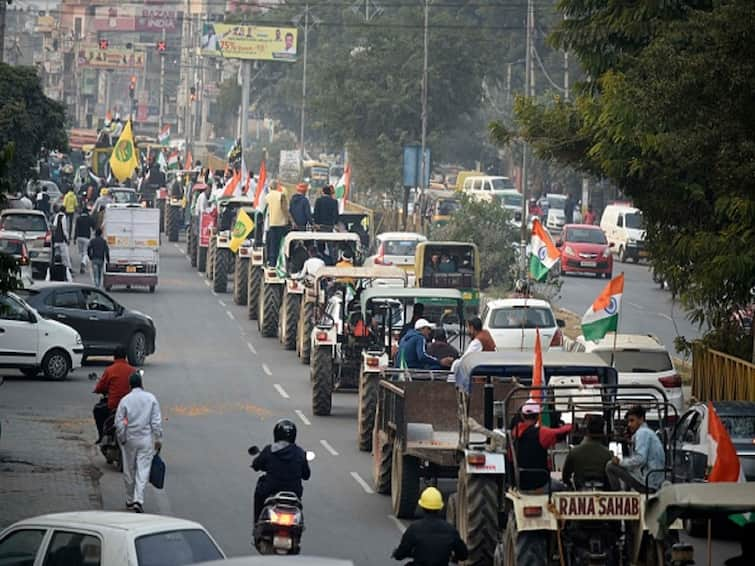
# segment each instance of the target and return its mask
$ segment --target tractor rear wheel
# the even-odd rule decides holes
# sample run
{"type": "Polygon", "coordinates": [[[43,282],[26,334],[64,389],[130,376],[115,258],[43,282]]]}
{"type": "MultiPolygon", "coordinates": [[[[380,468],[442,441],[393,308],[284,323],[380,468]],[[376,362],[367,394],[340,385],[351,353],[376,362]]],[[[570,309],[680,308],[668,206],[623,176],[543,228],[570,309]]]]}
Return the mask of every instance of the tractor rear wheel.
{"type": "Polygon", "coordinates": [[[247,305],[248,281],[248,271],[247,264],[250,260],[237,254],[235,256],[235,262],[233,284],[233,300],[236,305],[247,305]]]}
{"type": "Polygon", "coordinates": [[[498,537],[498,510],[497,483],[495,477],[485,476],[470,476],[464,472],[464,462],[458,476],[458,489],[456,503],[456,526],[462,538],[466,543],[469,550],[469,557],[465,563],[476,566],[488,565],[492,563],[498,537]]]}
{"type": "Polygon", "coordinates": [[[206,271],[207,258],[208,252],[208,247],[197,246],[196,265],[197,271],[201,273],[206,271]]]}
{"type": "Polygon", "coordinates": [[[391,491],[392,458],[393,454],[393,443],[386,432],[381,431],[376,428],[373,435],[373,446],[372,450],[373,456],[373,483],[375,491],[380,494],[389,495],[391,491]]]}
{"type": "Polygon", "coordinates": [[[301,295],[289,293],[286,289],[284,293],[284,298],[282,326],[282,333],[281,338],[285,350],[294,350],[296,347],[297,329],[300,307],[301,295]]]}
{"type": "Polygon", "coordinates": [[[314,304],[305,300],[301,304],[298,324],[297,353],[302,364],[310,364],[311,346],[312,320],[314,304]]]}
{"type": "Polygon", "coordinates": [[[179,240],[180,218],[181,208],[177,206],[167,205],[166,226],[166,230],[169,242],[176,242],[179,240]]]}
{"type": "Polygon", "coordinates": [[[263,283],[259,298],[258,325],[260,332],[263,337],[271,338],[276,336],[281,299],[281,285],[276,285],[263,283]]]}
{"type": "Polygon", "coordinates": [[[314,414],[320,416],[327,416],[331,414],[332,404],[333,376],[333,367],[331,346],[318,348],[313,352],[311,364],[312,382],[312,406],[314,414]]]}
{"type": "Polygon", "coordinates": [[[361,451],[369,451],[372,444],[372,434],[375,421],[375,417],[378,393],[379,374],[373,373],[366,373],[360,369],[358,392],[359,390],[358,403],[358,446],[361,451]]]}
{"type": "Polygon", "coordinates": [[[263,276],[262,267],[253,265],[251,261],[248,262],[248,273],[247,277],[248,281],[247,302],[247,312],[249,320],[256,320],[258,317],[262,277],[263,276]]]}
{"type": "Polygon", "coordinates": [[[393,511],[396,517],[402,519],[409,519],[414,518],[420,491],[420,462],[416,457],[402,454],[401,442],[394,441],[393,446],[391,473],[391,494],[393,511]]]}
{"type": "Polygon", "coordinates": [[[217,293],[227,293],[227,287],[228,273],[232,259],[232,255],[230,249],[226,248],[217,248],[215,252],[215,258],[213,272],[213,290],[217,293]]]}

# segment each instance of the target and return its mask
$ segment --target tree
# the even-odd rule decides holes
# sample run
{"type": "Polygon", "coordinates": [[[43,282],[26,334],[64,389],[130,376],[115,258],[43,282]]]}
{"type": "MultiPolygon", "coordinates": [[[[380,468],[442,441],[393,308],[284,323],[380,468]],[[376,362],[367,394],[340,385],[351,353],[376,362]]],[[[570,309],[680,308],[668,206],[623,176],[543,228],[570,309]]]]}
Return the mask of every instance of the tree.
{"type": "Polygon", "coordinates": [[[510,288],[515,277],[516,269],[516,259],[514,246],[518,239],[518,230],[512,226],[510,213],[501,206],[494,206],[489,203],[462,197],[460,208],[451,217],[448,224],[432,231],[432,240],[472,242],[478,246],[481,268],[481,287],[486,288],[492,286],[510,288]]]}
{"type": "MultiPolygon", "coordinates": [[[[755,47],[743,39],[755,33],[755,5],[747,0],[733,0],[711,9],[709,2],[652,3],[658,11],[608,3],[618,15],[605,6],[584,17],[570,17],[553,40],[573,46],[594,80],[572,104],[554,98],[547,104],[518,100],[517,113],[521,125],[520,134],[533,143],[539,154],[612,181],[643,210],[654,269],[668,280],[694,321],[712,325],[709,342],[736,355],[748,356],[753,343],[731,332],[731,317],[753,301],[750,293],[755,277],[755,125],[751,109],[751,94],[755,89],[755,47]],[[629,22],[634,17],[637,25],[617,28],[617,22],[629,22]]],[[[560,4],[566,15],[576,16],[584,2],[564,0],[560,4]]]]}

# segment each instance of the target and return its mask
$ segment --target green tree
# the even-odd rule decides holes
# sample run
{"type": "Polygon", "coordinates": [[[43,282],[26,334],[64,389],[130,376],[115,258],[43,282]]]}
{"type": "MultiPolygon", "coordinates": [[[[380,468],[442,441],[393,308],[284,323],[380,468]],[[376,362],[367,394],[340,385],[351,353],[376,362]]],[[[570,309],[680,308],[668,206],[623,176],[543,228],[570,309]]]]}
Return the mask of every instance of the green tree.
{"type": "Polygon", "coordinates": [[[609,3],[581,18],[584,2],[563,0],[560,5],[570,17],[553,40],[573,47],[594,79],[573,103],[555,99],[545,104],[519,99],[517,107],[521,135],[533,143],[540,156],[554,159],[613,182],[643,210],[654,269],[666,278],[696,323],[708,322],[713,328],[707,339],[716,346],[743,357],[751,356],[752,342],[732,331],[730,320],[737,311],[753,301],[750,293],[755,277],[755,123],[751,113],[752,94],[755,90],[755,48],[742,38],[755,34],[755,4],[746,0],[733,0],[711,8],[709,2],[652,3],[655,9],[609,3]],[[636,25],[619,26],[634,19],[636,25]]]}

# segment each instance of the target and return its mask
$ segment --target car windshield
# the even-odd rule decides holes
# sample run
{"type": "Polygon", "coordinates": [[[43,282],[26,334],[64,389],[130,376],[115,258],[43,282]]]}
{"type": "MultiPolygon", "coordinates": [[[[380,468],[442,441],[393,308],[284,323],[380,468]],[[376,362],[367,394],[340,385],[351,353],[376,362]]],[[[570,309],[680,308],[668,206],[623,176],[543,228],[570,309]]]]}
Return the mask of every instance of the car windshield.
{"type": "Polygon", "coordinates": [[[555,209],[562,210],[565,208],[566,196],[560,195],[549,195],[545,198],[547,198],[547,202],[550,209],[555,209]]]}
{"type": "Polygon", "coordinates": [[[383,246],[384,255],[407,256],[414,256],[418,242],[415,240],[389,240],[384,242],[383,246]]]}
{"type": "Polygon", "coordinates": [[[719,413],[720,418],[732,439],[738,439],[755,440],[755,416],[749,415],[734,416],[732,415],[723,415],[719,413]]]}
{"type": "Polygon", "coordinates": [[[526,306],[513,306],[495,309],[491,315],[489,327],[492,329],[520,329],[551,328],[556,326],[554,318],[550,309],[542,307],[526,306]]]}
{"type": "Polygon", "coordinates": [[[3,230],[12,231],[18,231],[47,232],[47,224],[43,215],[23,214],[10,214],[3,217],[0,226],[3,230]]]}
{"type": "Polygon", "coordinates": [[[602,230],[596,229],[590,229],[575,228],[566,230],[566,235],[565,242],[582,243],[606,244],[607,242],[602,230]]]}
{"type": "Polygon", "coordinates": [[[137,198],[136,193],[131,191],[125,191],[111,190],[110,194],[114,202],[120,204],[137,203],[137,198]]]}
{"type": "MultiPolygon", "coordinates": [[[[669,371],[673,369],[673,365],[670,357],[668,353],[664,351],[630,350],[616,350],[614,357],[614,366],[619,373],[652,373],[669,371]]],[[[612,354],[611,350],[600,350],[595,352],[607,363],[611,363],[612,354]]]]}
{"type": "Polygon", "coordinates": [[[437,212],[440,215],[449,215],[455,212],[460,208],[460,203],[457,201],[452,199],[448,199],[439,202],[437,212]]]}
{"type": "Polygon", "coordinates": [[[205,532],[199,529],[185,529],[151,534],[138,537],[135,541],[138,566],[182,566],[207,561],[223,559],[221,552],[205,532]]]}
{"type": "Polygon", "coordinates": [[[22,255],[23,251],[23,241],[18,239],[6,239],[0,238],[0,253],[3,253],[11,255],[22,255]]]}
{"type": "Polygon", "coordinates": [[[625,214],[625,227],[632,229],[643,229],[643,218],[641,212],[634,212],[625,214]]]}
{"type": "Polygon", "coordinates": [[[513,183],[510,179],[506,178],[498,178],[496,179],[491,179],[490,182],[492,185],[494,191],[501,191],[505,190],[516,189],[513,183]]]}
{"type": "Polygon", "coordinates": [[[502,202],[504,206],[514,207],[521,208],[522,206],[522,198],[521,194],[517,193],[507,193],[502,196],[502,202]]]}

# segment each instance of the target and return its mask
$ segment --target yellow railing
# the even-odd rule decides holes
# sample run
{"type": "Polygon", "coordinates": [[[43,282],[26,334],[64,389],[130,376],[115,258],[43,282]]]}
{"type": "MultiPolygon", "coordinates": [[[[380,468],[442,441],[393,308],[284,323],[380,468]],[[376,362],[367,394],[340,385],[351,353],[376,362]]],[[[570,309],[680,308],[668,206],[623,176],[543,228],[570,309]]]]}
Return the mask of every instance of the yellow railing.
{"type": "Polygon", "coordinates": [[[755,401],[755,365],[746,361],[718,351],[707,348],[701,342],[694,342],[693,347],[692,384],[692,393],[700,401],[717,400],[744,400],[755,401]]]}

